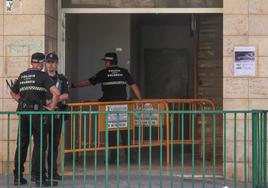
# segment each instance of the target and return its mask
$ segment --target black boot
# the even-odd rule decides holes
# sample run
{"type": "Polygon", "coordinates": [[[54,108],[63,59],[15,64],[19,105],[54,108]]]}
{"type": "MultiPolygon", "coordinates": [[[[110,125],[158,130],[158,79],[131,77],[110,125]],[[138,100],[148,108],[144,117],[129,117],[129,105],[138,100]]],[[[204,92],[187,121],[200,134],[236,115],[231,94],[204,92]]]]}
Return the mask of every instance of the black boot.
{"type": "Polygon", "coordinates": [[[20,178],[20,180],[18,176],[15,176],[14,179],[14,185],[23,185],[27,184],[27,180],[25,178],[24,179],[22,175],[20,178]]]}
{"type": "MultiPolygon", "coordinates": [[[[54,173],[53,174],[53,178],[52,176],[53,180],[62,180],[62,176],[61,176],[56,172],[54,173]]],[[[49,174],[48,176],[48,180],[50,181],[51,180],[51,176],[49,174]]]]}

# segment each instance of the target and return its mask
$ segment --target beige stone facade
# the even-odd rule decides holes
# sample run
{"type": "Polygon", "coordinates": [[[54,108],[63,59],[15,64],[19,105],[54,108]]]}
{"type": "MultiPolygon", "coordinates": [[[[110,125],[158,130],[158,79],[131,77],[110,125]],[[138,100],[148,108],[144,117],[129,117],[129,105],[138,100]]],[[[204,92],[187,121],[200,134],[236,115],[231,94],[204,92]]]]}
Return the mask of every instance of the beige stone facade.
{"type": "MultiPolygon", "coordinates": [[[[6,85],[5,80],[8,79],[15,79],[24,70],[30,67],[30,57],[33,52],[49,52],[57,50],[57,0],[28,0],[26,1],[14,0],[14,5],[11,13],[6,11],[6,0],[1,0],[0,3],[0,111],[15,111],[17,103],[13,100],[12,100],[9,94],[9,90],[6,85]]],[[[6,163],[7,159],[7,146],[8,134],[7,126],[0,126],[0,148],[1,152],[0,157],[0,175],[7,171],[7,167],[6,163]]],[[[18,121],[16,116],[11,116],[10,127],[10,156],[9,161],[11,162],[10,169],[13,169],[14,154],[16,145],[16,136],[18,121]]],[[[1,125],[8,125],[7,116],[2,115],[0,118],[1,125]]]]}
{"type": "MultiPolygon", "coordinates": [[[[268,23],[267,19],[268,9],[268,0],[224,0],[224,34],[223,38],[224,44],[224,57],[223,61],[224,73],[224,99],[223,104],[224,110],[235,110],[268,109],[268,91],[267,84],[268,80],[267,73],[267,59],[268,53],[267,49],[268,43],[268,23]],[[257,64],[256,77],[251,78],[245,77],[246,78],[234,77],[233,63],[234,61],[234,46],[255,46],[257,53],[257,64]]],[[[231,180],[233,177],[233,169],[234,164],[233,151],[233,119],[231,119],[227,126],[229,125],[227,132],[227,137],[228,143],[226,143],[228,153],[227,154],[227,159],[228,163],[227,168],[227,175],[231,180]]],[[[237,171],[244,172],[243,160],[244,148],[242,144],[239,140],[243,140],[244,132],[244,124],[243,120],[238,120],[237,125],[237,163],[237,171]]],[[[248,117],[247,136],[249,140],[247,144],[247,148],[249,172],[249,178],[251,179],[251,140],[251,117],[248,117]]],[[[243,173],[241,173],[237,178],[243,181],[243,173]]]]}
{"type": "MultiPolygon", "coordinates": [[[[224,79],[223,90],[223,104],[224,110],[239,110],[262,109],[268,109],[268,8],[268,0],[224,0],[223,13],[224,11],[223,28],[223,75],[224,79]],[[257,70],[256,77],[252,78],[242,77],[234,77],[234,71],[233,67],[234,57],[234,46],[255,46],[257,50],[257,70]]],[[[0,111],[14,111],[16,108],[16,102],[9,97],[9,92],[4,79],[13,79],[17,77],[19,73],[30,66],[30,55],[35,51],[46,52],[57,51],[57,27],[58,9],[56,0],[30,0],[24,1],[14,0],[14,5],[12,13],[6,12],[4,0],[0,0],[0,111]]],[[[233,117],[229,117],[227,123],[229,126],[227,132],[227,165],[228,169],[227,174],[230,179],[233,177],[233,126],[233,117]]],[[[243,134],[244,127],[243,117],[238,117],[237,126],[237,163],[237,171],[243,171],[243,134]]],[[[0,126],[0,174],[6,171],[6,165],[7,155],[6,151],[7,145],[7,126],[0,126]]],[[[10,154],[11,167],[16,143],[16,131],[18,122],[16,116],[11,116],[10,154]]],[[[7,116],[0,116],[0,121],[1,125],[7,125],[7,116]]],[[[250,157],[251,151],[250,142],[249,141],[247,151],[250,157]]],[[[250,125],[247,133],[249,140],[251,140],[250,125]]],[[[249,126],[252,119],[249,117],[247,122],[249,126]]],[[[250,159],[248,166],[251,167],[250,159]]],[[[243,179],[242,175],[237,178],[243,179]]]]}

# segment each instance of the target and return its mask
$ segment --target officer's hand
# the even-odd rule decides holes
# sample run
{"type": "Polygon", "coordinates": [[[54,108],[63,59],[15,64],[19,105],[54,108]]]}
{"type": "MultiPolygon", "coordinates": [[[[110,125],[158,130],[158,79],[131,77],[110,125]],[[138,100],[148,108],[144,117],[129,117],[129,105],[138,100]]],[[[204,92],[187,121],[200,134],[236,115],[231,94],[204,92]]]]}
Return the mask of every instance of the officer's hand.
{"type": "Polygon", "coordinates": [[[47,106],[43,106],[43,108],[49,111],[53,111],[53,109],[51,107],[47,106]]]}
{"type": "Polygon", "coordinates": [[[51,102],[51,100],[46,100],[46,105],[49,105],[51,102]]]}
{"type": "Polygon", "coordinates": [[[45,106],[42,106],[49,111],[54,111],[56,108],[49,105],[45,106]]]}

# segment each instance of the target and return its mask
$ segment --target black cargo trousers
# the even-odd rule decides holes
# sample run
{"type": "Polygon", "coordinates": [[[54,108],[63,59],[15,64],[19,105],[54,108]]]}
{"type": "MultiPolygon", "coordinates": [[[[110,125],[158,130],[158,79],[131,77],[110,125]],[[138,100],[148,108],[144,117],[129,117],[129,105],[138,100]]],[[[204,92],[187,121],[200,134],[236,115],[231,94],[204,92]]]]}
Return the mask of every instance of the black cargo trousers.
{"type": "MultiPolygon", "coordinates": [[[[31,137],[33,134],[33,151],[31,161],[32,159],[32,171],[35,174],[31,174],[40,180],[40,176],[44,181],[45,177],[45,162],[46,158],[45,157],[47,145],[47,131],[42,121],[40,114],[34,114],[30,115],[19,115],[19,124],[17,138],[17,146],[15,154],[15,163],[14,176],[18,178],[19,174],[21,178],[24,171],[24,164],[27,157],[27,153],[31,137]],[[30,127],[31,129],[31,136],[30,133],[30,127]]],[[[35,111],[30,108],[26,108],[21,111],[35,111]]]]}
{"type": "Polygon", "coordinates": [[[57,115],[51,116],[47,116],[46,127],[47,127],[48,141],[48,151],[47,155],[48,171],[48,175],[49,177],[53,175],[57,174],[58,169],[57,168],[57,161],[58,157],[60,140],[61,136],[62,120],[62,115],[61,115],[55,114],[57,115]],[[53,121],[52,123],[52,118],[53,116],[53,121]],[[51,170],[52,172],[54,174],[51,174],[51,170]]]}

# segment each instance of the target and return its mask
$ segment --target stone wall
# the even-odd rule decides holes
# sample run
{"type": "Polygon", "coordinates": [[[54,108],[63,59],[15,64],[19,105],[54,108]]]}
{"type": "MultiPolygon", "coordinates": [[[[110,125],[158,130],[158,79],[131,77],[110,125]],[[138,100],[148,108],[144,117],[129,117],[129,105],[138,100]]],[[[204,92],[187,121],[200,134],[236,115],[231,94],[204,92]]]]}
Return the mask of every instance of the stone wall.
{"type": "MultiPolygon", "coordinates": [[[[268,109],[268,52],[268,4],[268,0],[224,0],[224,49],[223,53],[224,57],[224,92],[223,94],[224,98],[223,105],[225,110],[241,110],[264,109],[268,109]],[[257,62],[256,77],[234,77],[234,46],[255,46],[256,50],[257,62]]],[[[234,141],[233,136],[233,117],[229,117],[227,124],[227,156],[227,174],[230,179],[233,177],[233,165],[234,167],[233,150],[234,141]]],[[[237,172],[244,172],[243,162],[244,146],[243,148],[244,122],[242,116],[238,116],[237,127],[237,163],[237,172]]],[[[247,144],[247,156],[249,171],[249,177],[251,178],[251,130],[251,117],[249,117],[247,121],[247,137],[249,141],[247,144]]],[[[244,173],[238,173],[238,179],[242,180],[244,173]]]]}

